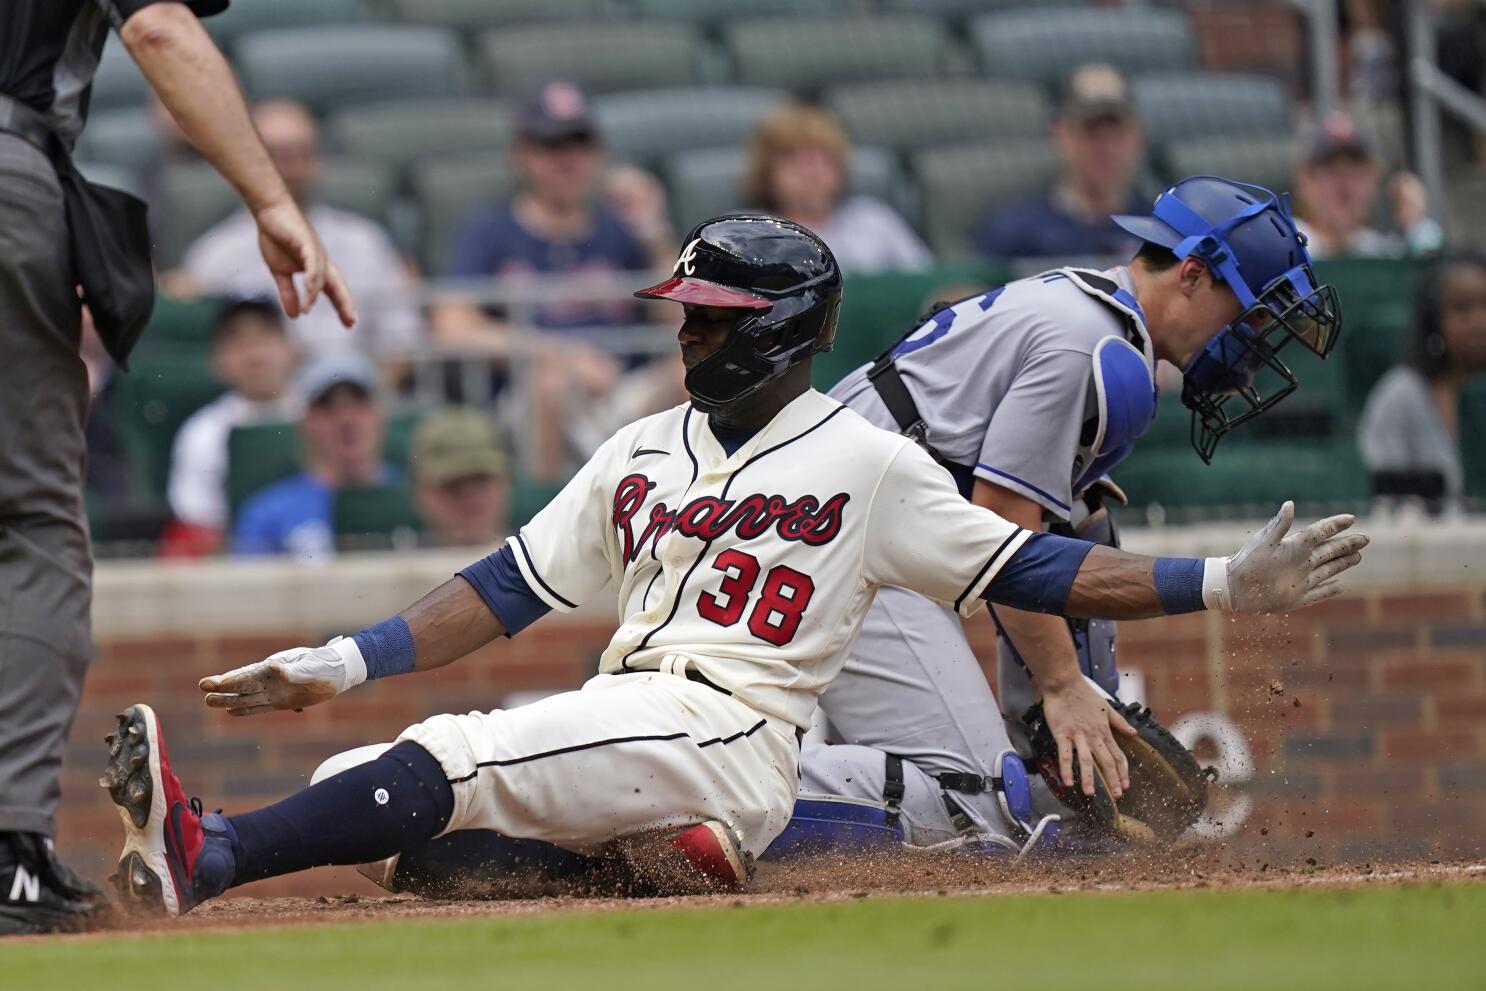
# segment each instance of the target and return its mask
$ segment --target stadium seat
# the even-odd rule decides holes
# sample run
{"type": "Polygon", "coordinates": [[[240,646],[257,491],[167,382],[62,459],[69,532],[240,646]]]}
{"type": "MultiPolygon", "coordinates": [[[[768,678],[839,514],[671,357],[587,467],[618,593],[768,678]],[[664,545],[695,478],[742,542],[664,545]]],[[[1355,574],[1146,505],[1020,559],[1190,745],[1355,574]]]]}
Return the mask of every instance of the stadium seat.
{"type": "Polygon", "coordinates": [[[330,120],[327,129],[331,141],[337,149],[346,155],[387,164],[400,169],[423,157],[504,149],[510,140],[512,125],[510,109],[504,102],[472,98],[456,98],[441,100],[416,100],[352,107],[337,112],[330,120]]]}
{"type": "Polygon", "coordinates": [[[920,80],[895,80],[847,85],[833,89],[825,96],[825,105],[839,117],[853,141],[910,152],[931,145],[978,140],[1044,136],[1052,110],[1042,88],[1034,84],[966,78],[945,78],[920,80]]]}
{"type": "Polygon", "coordinates": [[[1087,5],[1091,0],[878,0],[878,5],[883,11],[916,13],[946,18],[960,19],[984,13],[991,9],[1009,9],[1041,6],[1050,7],[1074,7],[1087,5]]]}
{"type": "Polygon", "coordinates": [[[783,14],[796,15],[822,15],[846,9],[852,0],[632,0],[641,16],[672,20],[687,20],[712,29],[734,20],[783,14]]]}
{"type": "Polygon", "coordinates": [[[86,127],[77,144],[76,155],[81,158],[133,170],[148,167],[158,156],[159,135],[148,106],[121,108],[90,114],[86,127]]]}
{"type": "Polygon", "coordinates": [[[634,91],[607,95],[596,100],[596,113],[608,148],[618,159],[651,166],[676,153],[691,149],[742,145],[761,120],[772,111],[789,102],[792,97],[784,90],[731,87],[695,87],[687,88],[634,91]]]}
{"type": "Polygon", "coordinates": [[[235,518],[239,509],[248,498],[265,487],[298,471],[299,438],[296,424],[290,421],[274,421],[235,427],[229,436],[226,489],[231,515],[235,518]]]}
{"type": "Polygon", "coordinates": [[[148,84],[122,43],[110,32],[94,76],[89,103],[89,116],[107,111],[123,108],[146,108],[150,100],[150,92],[148,84]]]}
{"type": "Polygon", "coordinates": [[[1166,146],[1164,156],[1167,169],[1173,179],[1190,175],[1220,175],[1240,181],[1256,184],[1280,192],[1290,189],[1294,149],[1292,139],[1287,135],[1262,136],[1251,135],[1238,137],[1219,136],[1173,141],[1166,146]]]}
{"type": "Polygon", "coordinates": [[[459,96],[466,92],[466,76],[456,35],[440,28],[399,25],[355,25],[263,31],[242,37],[236,47],[236,60],[245,89],[256,100],[283,97],[298,99],[322,115],[345,105],[394,99],[459,96]]]}
{"type": "Polygon", "coordinates": [[[723,35],[735,67],[737,81],[745,85],[780,86],[807,93],[844,81],[941,75],[951,57],[951,47],[943,23],[931,17],[902,15],[894,16],[781,17],[738,22],[728,25],[723,35]]]}
{"type": "Polygon", "coordinates": [[[1284,85],[1271,77],[1238,73],[1180,73],[1142,76],[1133,83],[1133,94],[1152,144],[1163,145],[1174,140],[1186,140],[1215,136],[1282,136],[1290,134],[1290,101],[1284,85]]]}
{"type": "Polygon", "coordinates": [[[1205,466],[1192,450],[1175,447],[1140,446],[1111,474],[1129,496],[1134,514],[1156,503],[1169,513],[1176,509],[1174,523],[1197,514],[1209,519],[1215,509],[1226,508],[1253,517],[1270,516],[1286,498],[1307,508],[1341,504],[1356,508],[1368,497],[1369,482],[1352,437],[1326,442],[1300,442],[1278,441],[1219,445],[1212,464],[1205,466]]]}
{"type": "Polygon", "coordinates": [[[411,189],[421,208],[421,228],[418,240],[420,260],[424,271],[433,274],[443,272],[445,259],[460,228],[470,215],[480,208],[503,200],[513,192],[515,181],[504,153],[479,153],[452,158],[431,160],[414,166],[410,176],[411,189]]]}
{"type": "Polygon", "coordinates": [[[132,359],[130,373],[120,376],[116,406],[122,443],[129,463],[136,490],[162,502],[165,498],[173,440],[180,426],[192,413],[221,394],[223,386],[210,376],[204,351],[193,354],[186,351],[170,353],[164,348],[152,348],[150,354],[138,353],[132,359]]]}
{"type": "Polygon", "coordinates": [[[176,354],[188,353],[192,350],[205,354],[209,343],[210,325],[222,303],[220,299],[210,296],[188,299],[162,294],[157,295],[154,309],[140,340],[136,354],[143,355],[165,352],[176,354]]]}
{"type": "Polygon", "coordinates": [[[605,17],[610,6],[607,0],[386,0],[384,5],[390,17],[401,21],[450,27],[462,31],[471,31],[538,21],[588,22],[605,17]]]}
{"type": "MultiPolygon", "coordinates": [[[[750,209],[741,190],[747,152],[740,148],[720,148],[684,152],[673,157],[666,167],[673,217],[679,229],[686,230],[708,217],[738,209],[750,209]]],[[[867,147],[854,147],[850,168],[850,188],[853,193],[876,196],[896,205],[901,201],[902,180],[894,156],[885,150],[867,147]]]]}
{"type": "Polygon", "coordinates": [[[345,25],[357,20],[362,16],[363,0],[249,0],[233,0],[227,10],[203,20],[203,24],[220,47],[228,50],[241,37],[257,31],[327,25],[345,25]]]}
{"type": "Polygon", "coordinates": [[[962,255],[973,251],[977,234],[991,212],[1016,198],[1033,194],[1046,187],[1056,173],[1059,161],[1045,139],[1025,139],[1018,141],[996,141],[931,149],[912,155],[910,167],[919,184],[923,231],[932,249],[943,255],[962,255]]]}
{"type": "Polygon", "coordinates": [[[1343,330],[1336,349],[1345,370],[1348,403],[1354,413],[1359,410],[1378,379],[1399,360],[1412,319],[1414,285],[1421,267],[1421,262],[1391,259],[1339,259],[1316,263],[1317,278],[1335,286],[1341,298],[1343,330]]]}
{"type": "Polygon", "coordinates": [[[1017,10],[986,14],[973,20],[970,33],[986,75],[1030,80],[1057,87],[1074,68],[1089,62],[1110,62],[1130,74],[1187,70],[1194,62],[1196,45],[1192,26],[1185,13],[1149,8],[1077,8],[1017,10]]]}
{"type": "Polygon", "coordinates": [[[692,25],[657,20],[594,24],[570,24],[536,25],[487,32],[480,37],[479,48],[487,75],[498,93],[520,95],[530,92],[544,82],[558,79],[571,81],[593,92],[635,88],[688,85],[698,81],[702,45],[692,25]]]}
{"type": "MultiPolygon", "coordinates": [[[[154,213],[157,267],[167,268],[178,264],[194,240],[241,205],[236,191],[206,162],[191,162],[168,167],[161,177],[161,201],[167,206],[154,213]]],[[[327,159],[318,192],[326,203],[387,223],[396,191],[396,177],[393,170],[377,162],[348,159],[327,159]]]]}
{"type": "Polygon", "coordinates": [[[337,537],[349,549],[380,549],[391,545],[399,532],[414,534],[422,527],[406,483],[379,486],[359,487],[338,492],[335,497],[333,526],[337,537]]]}

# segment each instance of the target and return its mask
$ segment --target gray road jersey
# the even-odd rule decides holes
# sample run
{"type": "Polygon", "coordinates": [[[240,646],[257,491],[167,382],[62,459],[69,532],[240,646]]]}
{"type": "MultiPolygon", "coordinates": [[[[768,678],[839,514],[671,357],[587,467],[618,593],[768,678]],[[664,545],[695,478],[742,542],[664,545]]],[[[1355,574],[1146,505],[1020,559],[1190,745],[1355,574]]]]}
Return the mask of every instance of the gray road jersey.
{"type": "MultiPolygon", "coordinates": [[[[935,315],[898,346],[896,365],[929,429],[929,441],[947,460],[973,468],[973,474],[1039,502],[1053,518],[1068,519],[1074,494],[1071,487],[1081,470],[1080,435],[1091,408],[1094,347],[1107,336],[1127,338],[1130,324],[1118,311],[1094,298],[1057,270],[1007,284],[1004,288],[963,301],[935,315]]],[[[829,393],[875,425],[894,430],[898,428],[861,367],[846,377],[829,393]]],[[[1116,281],[1126,293],[1134,292],[1129,269],[1120,267],[1101,274],[1116,281]]],[[[1144,324],[1136,317],[1138,332],[1145,339],[1144,324]]],[[[1144,339],[1135,345],[1150,355],[1144,339]]]]}

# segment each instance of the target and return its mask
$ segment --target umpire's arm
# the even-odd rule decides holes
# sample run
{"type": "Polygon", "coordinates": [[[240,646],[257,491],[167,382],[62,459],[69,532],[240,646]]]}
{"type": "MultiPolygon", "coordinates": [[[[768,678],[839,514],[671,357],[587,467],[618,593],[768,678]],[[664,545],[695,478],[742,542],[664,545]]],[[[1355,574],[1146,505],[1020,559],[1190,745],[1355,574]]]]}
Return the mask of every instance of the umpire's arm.
{"type": "Polygon", "coordinates": [[[229,66],[192,11],[182,2],[157,2],[140,8],[126,19],[119,30],[120,38],[152,87],[193,145],[238,191],[258,225],[264,258],[275,278],[285,310],[292,318],[311,308],[323,288],[346,326],[355,323],[355,306],[337,268],[327,257],[318,237],[292,199],[251,122],[248,110],[229,66]],[[303,273],[304,291],[302,297],[292,282],[294,274],[303,273]]]}

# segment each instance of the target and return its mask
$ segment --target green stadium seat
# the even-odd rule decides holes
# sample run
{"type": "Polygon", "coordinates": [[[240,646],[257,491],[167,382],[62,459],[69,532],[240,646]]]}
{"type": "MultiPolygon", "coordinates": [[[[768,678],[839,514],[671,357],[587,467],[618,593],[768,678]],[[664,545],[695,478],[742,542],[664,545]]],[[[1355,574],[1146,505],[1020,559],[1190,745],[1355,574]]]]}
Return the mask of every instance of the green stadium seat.
{"type": "Polygon", "coordinates": [[[540,21],[588,22],[606,17],[610,4],[604,0],[387,0],[385,5],[388,16],[401,21],[454,28],[462,32],[540,21]]]}
{"type": "Polygon", "coordinates": [[[1018,141],[995,141],[925,150],[912,156],[910,167],[919,185],[924,232],[931,247],[942,255],[963,255],[973,250],[975,238],[990,212],[1017,198],[1037,193],[1048,185],[1059,167],[1056,155],[1045,139],[1025,139],[1018,141]]]}
{"type": "Polygon", "coordinates": [[[1412,320],[1414,288],[1421,266],[1419,261],[1378,259],[1339,259],[1316,263],[1316,277],[1335,286],[1340,297],[1344,328],[1335,350],[1345,371],[1347,400],[1353,413],[1359,411],[1377,380],[1399,360],[1412,320]]]}
{"type": "Polygon", "coordinates": [[[121,42],[110,32],[94,76],[89,103],[90,115],[123,108],[146,108],[151,100],[149,85],[121,42]]]}
{"type": "Polygon", "coordinates": [[[822,15],[846,9],[850,4],[850,0],[632,0],[640,16],[669,20],[688,20],[713,30],[730,21],[746,18],[777,15],[822,15]]]}
{"type": "Polygon", "coordinates": [[[1142,76],[1134,81],[1133,94],[1150,140],[1157,145],[1206,137],[1252,135],[1287,136],[1290,132],[1290,100],[1284,85],[1271,77],[1238,73],[1179,73],[1142,76]]]}
{"type": "Polygon", "coordinates": [[[393,543],[398,533],[416,534],[422,527],[407,484],[395,484],[342,490],[335,495],[333,527],[337,536],[347,547],[355,549],[379,549],[393,543]]]}
{"type": "Polygon", "coordinates": [[[226,488],[229,505],[234,518],[244,502],[255,493],[275,482],[299,471],[299,437],[296,424],[290,421],[275,421],[235,427],[229,436],[226,488]]]}
{"type": "Polygon", "coordinates": [[[320,116],[350,104],[412,98],[461,96],[466,90],[466,76],[458,41],[453,33],[440,28],[382,24],[300,28],[257,32],[243,37],[236,45],[236,61],[245,89],[256,100],[284,97],[302,101],[320,116]]]}
{"type": "Polygon", "coordinates": [[[161,501],[165,499],[172,446],[176,432],[187,417],[222,393],[224,387],[211,376],[204,352],[159,353],[163,349],[151,348],[154,354],[136,353],[131,362],[132,368],[119,379],[116,409],[120,424],[121,440],[130,465],[135,490],[161,501]]]}
{"type": "Polygon", "coordinates": [[[263,30],[351,24],[362,16],[363,3],[359,0],[232,0],[228,9],[202,21],[208,32],[224,50],[229,49],[240,37],[263,30]]]}
{"type": "Polygon", "coordinates": [[[108,110],[90,115],[85,129],[79,140],[75,153],[78,158],[119,166],[131,170],[142,169],[154,162],[158,154],[159,138],[151,110],[146,106],[108,110]]]}
{"type": "Polygon", "coordinates": [[[817,355],[812,362],[812,376],[815,387],[827,390],[864,363],[868,363],[915,325],[936,301],[947,301],[1004,283],[1011,273],[1003,266],[985,260],[973,259],[942,264],[929,271],[847,275],[837,338],[833,351],[817,355]]]}
{"type": "Polygon", "coordinates": [[[883,11],[914,13],[944,18],[963,19],[995,9],[1016,9],[1041,6],[1050,7],[1075,7],[1088,5],[1091,0],[878,0],[878,5],[883,11]]]}
{"type": "MultiPolygon", "coordinates": [[[[751,209],[745,201],[742,185],[747,153],[742,148],[715,148],[680,153],[670,160],[665,169],[671,196],[673,218],[680,229],[688,229],[707,217],[739,209],[751,209]]],[[[850,169],[851,192],[880,198],[896,204],[901,200],[901,176],[894,155],[882,149],[860,146],[853,148],[850,169]]]]}
{"type": "Polygon", "coordinates": [[[1164,157],[1167,170],[1173,179],[1191,175],[1218,175],[1263,186],[1278,192],[1289,190],[1294,154],[1293,140],[1287,135],[1260,136],[1250,135],[1238,137],[1203,137],[1190,140],[1175,140],[1166,146],[1164,157]]]}
{"type": "Polygon", "coordinates": [[[1045,136],[1052,110],[1044,90],[1036,84],[966,78],[944,78],[861,83],[834,88],[825,95],[825,105],[836,114],[853,141],[908,152],[935,145],[978,140],[994,136],[999,139],[1045,136]]]}
{"type": "Polygon", "coordinates": [[[676,153],[692,149],[740,145],[746,142],[761,120],[792,99],[784,90],[726,87],[693,87],[685,88],[633,91],[606,95],[596,101],[595,110],[609,151],[618,159],[651,166],[676,153]]]}
{"type": "Polygon", "coordinates": [[[574,24],[534,25],[487,32],[480,37],[479,48],[486,73],[497,93],[521,96],[552,80],[567,80],[595,93],[624,89],[688,85],[698,82],[702,45],[694,28],[689,24],[661,21],[632,21],[597,24],[574,24]]]}
{"type": "MultiPolygon", "coordinates": [[[[153,214],[156,237],[156,266],[163,269],[179,264],[187,249],[201,234],[240,206],[240,200],[233,188],[207,162],[190,162],[166,167],[161,178],[161,209],[153,214]]],[[[392,169],[378,162],[349,159],[326,159],[320,181],[319,194],[326,203],[387,223],[396,193],[396,174],[392,169]]]]}
{"type": "Polygon", "coordinates": [[[930,17],[899,15],[889,16],[782,17],[738,22],[728,25],[723,34],[735,68],[737,81],[745,85],[786,87],[806,94],[846,81],[941,75],[952,58],[951,48],[943,22],[930,17]]]}
{"type": "Polygon", "coordinates": [[[519,473],[513,479],[510,501],[511,524],[513,528],[525,525],[561,491],[564,483],[536,481],[519,473]]]}
{"type": "Polygon", "coordinates": [[[1209,517],[1217,509],[1241,510],[1253,518],[1271,515],[1286,498],[1311,507],[1340,506],[1359,509],[1369,496],[1369,480],[1351,436],[1338,440],[1311,443],[1276,441],[1229,445],[1226,439],[1218,448],[1212,465],[1204,465],[1192,450],[1175,447],[1149,447],[1138,444],[1131,456],[1111,473],[1124,490],[1136,510],[1156,504],[1168,511],[1177,510],[1175,521],[1198,515],[1209,517]]]}
{"type": "Polygon", "coordinates": [[[220,298],[209,296],[188,299],[162,294],[158,294],[149,322],[141,337],[137,353],[143,355],[152,354],[157,351],[178,354],[184,351],[205,352],[209,346],[210,325],[222,304],[220,298]]]}
{"type": "Polygon", "coordinates": [[[1461,423],[1460,436],[1462,460],[1465,476],[1465,490],[1468,497],[1475,500],[1486,500],[1486,382],[1477,381],[1464,385],[1461,406],[1461,423]]]}
{"type": "Polygon", "coordinates": [[[346,108],[332,115],[326,130],[333,145],[345,155],[400,168],[426,157],[505,149],[510,140],[512,128],[511,109],[502,101],[472,98],[405,100],[346,108]]]}
{"type": "Polygon", "coordinates": [[[1110,63],[1132,75],[1192,68],[1197,47],[1191,22],[1184,13],[1150,8],[1074,8],[1017,10],[986,14],[971,21],[971,37],[986,75],[1031,80],[1050,86],[1059,86],[1073,69],[1088,62],[1110,63]]]}
{"type": "Polygon", "coordinates": [[[504,201],[515,189],[515,180],[505,153],[479,153],[453,158],[432,160],[414,165],[410,175],[410,185],[422,212],[420,235],[418,239],[420,261],[425,272],[436,273],[444,272],[444,262],[459,230],[471,214],[482,207],[504,201]]]}

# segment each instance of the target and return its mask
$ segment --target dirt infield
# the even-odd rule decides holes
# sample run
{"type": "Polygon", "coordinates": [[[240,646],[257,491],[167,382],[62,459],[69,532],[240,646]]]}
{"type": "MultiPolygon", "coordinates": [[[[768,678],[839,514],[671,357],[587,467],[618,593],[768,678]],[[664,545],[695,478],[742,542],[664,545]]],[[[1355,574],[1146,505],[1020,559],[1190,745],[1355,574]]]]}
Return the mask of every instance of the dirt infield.
{"type": "Polygon", "coordinates": [[[1055,895],[1193,889],[1279,889],[1397,885],[1486,884],[1486,863],[1471,861],[1408,861],[1389,863],[1272,865],[1260,860],[1236,861],[1210,849],[1148,857],[1134,856],[1066,859],[1032,864],[965,856],[893,854],[869,858],[823,858],[784,865],[762,865],[747,893],[659,897],[624,897],[580,891],[507,893],[509,897],[435,900],[409,895],[347,895],[306,898],[221,898],[176,921],[115,915],[103,929],[113,932],[296,926],[369,920],[456,918],[671,908],[780,904],[795,901],[829,901],[894,895],[957,896],[1048,894],[1055,895]]]}

